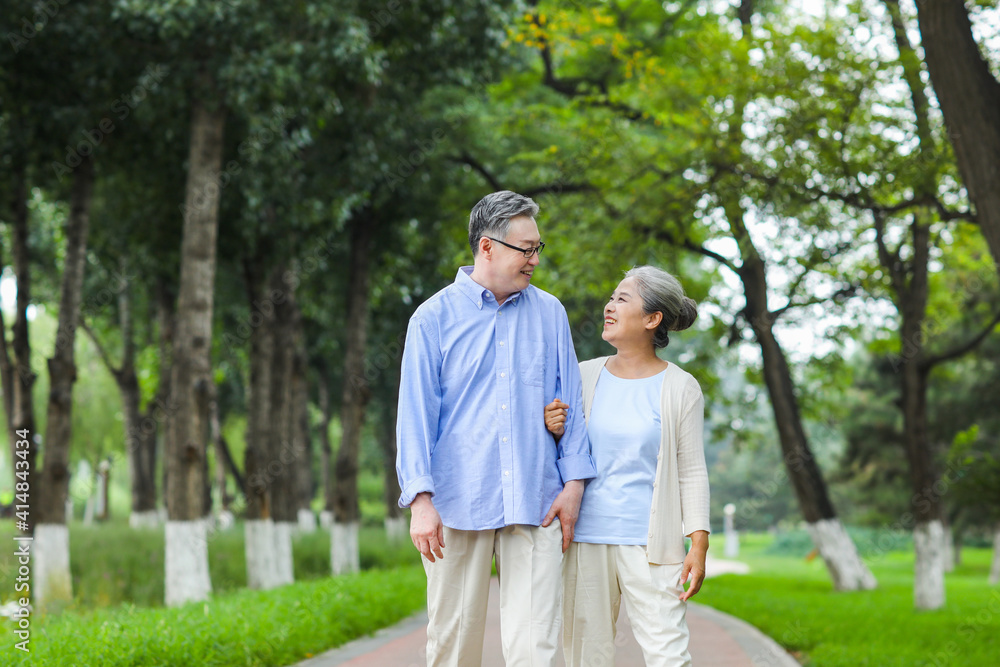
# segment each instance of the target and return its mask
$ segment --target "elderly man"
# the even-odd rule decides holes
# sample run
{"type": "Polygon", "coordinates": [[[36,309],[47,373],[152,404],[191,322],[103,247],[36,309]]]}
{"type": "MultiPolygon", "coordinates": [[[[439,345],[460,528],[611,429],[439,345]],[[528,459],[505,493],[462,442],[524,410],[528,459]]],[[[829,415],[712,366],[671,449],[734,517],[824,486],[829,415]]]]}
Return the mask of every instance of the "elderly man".
{"type": "Polygon", "coordinates": [[[397,429],[400,506],[411,508],[411,539],[422,555],[428,582],[427,665],[465,667],[481,665],[491,565],[495,557],[500,582],[502,643],[506,665],[555,665],[561,621],[561,556],[571,541],[586,479],[596,476],[583,416],[580,374],[565,310],[554,296],[529,285],[543,247],[534,218],[539,209],[531,199],[506,190],[485,196],[471,211],[468,235],[475,266],[460,267],[454,282],[423,303],[410,319],[403,358],[397,429]],[[544,426],[543,407],[558,395],[570,404],[564,434],[557,445],[544,426]]]}

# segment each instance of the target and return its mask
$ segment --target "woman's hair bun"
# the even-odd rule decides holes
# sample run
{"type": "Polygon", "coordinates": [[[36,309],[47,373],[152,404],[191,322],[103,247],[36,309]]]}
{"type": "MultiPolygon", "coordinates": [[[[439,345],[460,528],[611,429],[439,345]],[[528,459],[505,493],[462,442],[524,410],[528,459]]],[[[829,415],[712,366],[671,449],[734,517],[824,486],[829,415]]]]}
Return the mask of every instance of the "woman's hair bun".
{"type": "Polygon", "coordinates": [[[685,296],[680,307],[676,320],[670,328],[674,331],[682,331],[692,326],[697,317],[698,312],[696,302],[689,297],[685,296]]]}

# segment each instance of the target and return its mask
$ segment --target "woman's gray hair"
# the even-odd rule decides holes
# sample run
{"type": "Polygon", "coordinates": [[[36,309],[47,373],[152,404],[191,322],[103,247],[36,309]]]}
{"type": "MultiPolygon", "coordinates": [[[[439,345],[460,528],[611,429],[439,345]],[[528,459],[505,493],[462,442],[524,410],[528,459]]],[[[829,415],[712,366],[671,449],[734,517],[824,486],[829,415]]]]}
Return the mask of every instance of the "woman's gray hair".
{"type": "Polygon", "coordinates": [[[644,314],[659,312],[663,315],[660,324],[654,333],[653,345],[658,348],[666,347],[669,343],[669,332],[687,329],[692,325],[697,316],[697,305],[695,301],[686,296],[680,282],[672,275],[654,266],[639,266],[625,272],[625,278],[634,278],[644,314]]]}
{"type": "Polygon", "coordinates": [[[537,216],[539,209],[538,205],[531,199],[510,191],[499,191],[487,195],[477,203],[470,213],[469,230],[469,243],[474,256],[478,254],[479,240],[485,236],[491,236],[501,240],[505,240],[509,232],[511,218],[522,216],[527,216],[533,219],[537,216]]]}

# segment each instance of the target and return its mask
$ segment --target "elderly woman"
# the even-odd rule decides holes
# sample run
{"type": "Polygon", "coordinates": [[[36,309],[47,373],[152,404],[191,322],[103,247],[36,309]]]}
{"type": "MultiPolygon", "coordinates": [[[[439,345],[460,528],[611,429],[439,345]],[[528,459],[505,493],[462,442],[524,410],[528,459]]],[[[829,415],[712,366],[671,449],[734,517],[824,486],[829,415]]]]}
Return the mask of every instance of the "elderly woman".
{"type": "MultiPolygon", "coordinates": [[[[642,648],[647,666],[690,665],[685,601],[698,592],[704,578],[709,529],[709,488],[702,441],[704,400],[698,382],[677,365],[660,359],[655,351],[668,345],[670,332],[689,328],[697,317],[697,306],[685,293],[675,277],[655,267],[643,266],[628,271],[604,308],[603,338],[616,348],[616,355],[581,362],[583,405],[598,476],[587,483],[572,543],[564,560],[564,656],[569,667],[614,665],[615,627],[623,594],[636,638],[642,648]],[[684,535],[692,539],[691,549],[685,554],[684,535]],[[686,592],[683,585],[690,575],[691,583],[686,592]]],[[[559,439],[569,406],[557,399],[546,407],[546,426],[559,439]]]]}

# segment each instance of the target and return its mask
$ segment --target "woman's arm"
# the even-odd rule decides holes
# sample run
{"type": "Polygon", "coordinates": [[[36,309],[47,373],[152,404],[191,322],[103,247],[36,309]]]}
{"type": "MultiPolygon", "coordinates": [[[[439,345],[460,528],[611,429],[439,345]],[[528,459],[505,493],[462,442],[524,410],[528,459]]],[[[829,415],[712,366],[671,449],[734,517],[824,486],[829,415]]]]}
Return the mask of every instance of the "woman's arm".
{"type": "Polygon", "coordinates": [[[691,547],[684,561],[680,581],[681,586],[691,577],[690,587],[678,597],[685,601],[699,592],[705,576],[706,560],[709,543],[709,491],[707,467],[705,462],[703,440],[704,408],[704,397],[696,381],[692,377],[686,389],[683,414],[679,422],[677,460],[681,500],[682,521],[692,541],[691,547]]]}

